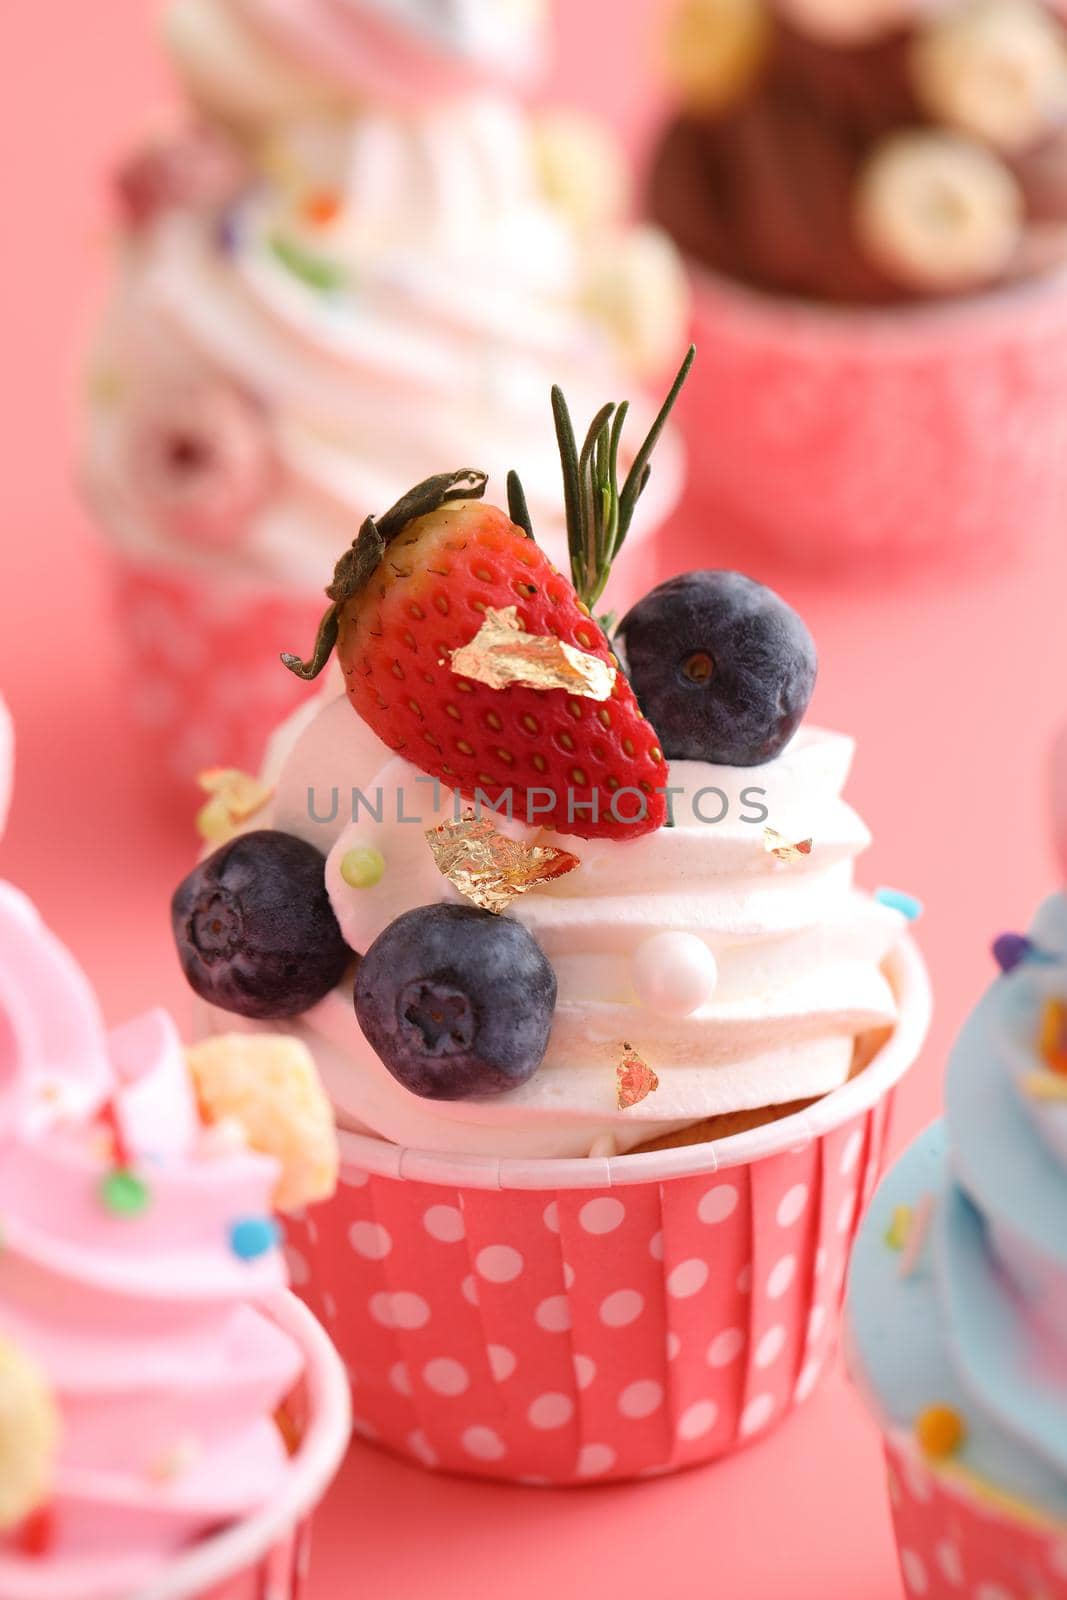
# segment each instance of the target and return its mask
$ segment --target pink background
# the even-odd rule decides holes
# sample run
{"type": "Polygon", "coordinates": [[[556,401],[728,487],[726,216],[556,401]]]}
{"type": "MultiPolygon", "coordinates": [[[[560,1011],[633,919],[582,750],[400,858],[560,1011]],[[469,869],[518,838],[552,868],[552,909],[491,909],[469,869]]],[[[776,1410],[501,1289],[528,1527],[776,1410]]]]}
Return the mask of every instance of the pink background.
{"type": "MultiPolygon", "coordinates": [[[[87,964],[113,1020],[158,999],[185,1006],[169,941],[166,900],[191,857],[191,835],[145,802],[115,705],[117,660],[98,555],[70,481],[78,356],[107,275],[109,246],[101,176],[126,139],[157,112],[170,88],[152,37],[150,0],[22,0],[0,7],[0,148],[6,152],[2,324],[4,439],[0,485],[0,682],[20,725],[19,777],[11,831],[0,851],[3,871],[34,896],[48,919],[87,964]]],[[[936,1113],[943,1055],[962,1016],[992,972],[987,943],[1000,928],[1021,926],[1054,875],[1044,828],[1043,755],[1051,730],[1067,713],[1067,548],[1027,549],[1010,571],[926,575],[896,589],[821,588],[795,574],[776,574],[717,529],[681,515],[661,543],[660,572],[729,560],[776,581],[808,618],[822,650],[817,719],[856,734],[861,748],[850,795],[876,834],[864,878],[916,892],[929,906],[920,930],[938,994],[938,1014],[928,1055],[904,1093],[897,1142],[936,1113]]],[[[425,1476],[358,1444],[320,1522],[313,1599],[384,1593],[439,1600],[610,1592],[619,1600],[660,1594],[742,1600],[899,1600],[876,1438],[838,1373],[804,1411],[766,1442],[729,1464],[631,1488],[554,1492],[490,1487],[425,1476]]],[[[638,78],[649,35],[650,0],[566,0],[559,82],[638,132],[648,123],[638,78]],[[596,69],[579,52],[606,11],[612,20],[596,27],[596,69]]],[[[628,573],[631,591],[652,576],[628,573]]]]}

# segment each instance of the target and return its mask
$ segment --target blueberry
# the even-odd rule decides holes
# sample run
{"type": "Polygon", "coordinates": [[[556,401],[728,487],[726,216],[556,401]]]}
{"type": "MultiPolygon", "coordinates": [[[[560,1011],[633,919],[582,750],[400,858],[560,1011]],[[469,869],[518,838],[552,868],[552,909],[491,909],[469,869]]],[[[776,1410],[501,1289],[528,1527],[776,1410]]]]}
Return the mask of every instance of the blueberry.
{"type": "Polygon", "coordinates": [[[261,1019],[297,1016],[311,1007],[340,981],[353,955],[344,942],[325,887],[325,857],[306,842],[280,831],[259,830],[233,838],[198,865],[177,888],[172,899],[172,927],[183,971],[193,990],[209,1003],[242,1016],[261,1019]]]}
{"type": "Polygon", "coordinates": [[[642,710],[657,732],[665,757],[744,767],[762,764],[777,755],[789,741],[804,716],[814,688],[818,660],[810,633],[798,614],[770,589],[734,571],[704,570],[677,576],[660,585],[631,609],[617,630],[628,674],[642,710]]]}
{"type": "Polygon", "coordinates": [[[504,1093],[530,1079],[545,1055],[558,989],[553,969],[531,934],[521,924],[468,905],[437,904],[414,909],[394,920],[370,946],[357,972],[354,1000],[359,1026],[389,1072],[412,1093],[428,1099],[453,1100],[504,1093]]]}

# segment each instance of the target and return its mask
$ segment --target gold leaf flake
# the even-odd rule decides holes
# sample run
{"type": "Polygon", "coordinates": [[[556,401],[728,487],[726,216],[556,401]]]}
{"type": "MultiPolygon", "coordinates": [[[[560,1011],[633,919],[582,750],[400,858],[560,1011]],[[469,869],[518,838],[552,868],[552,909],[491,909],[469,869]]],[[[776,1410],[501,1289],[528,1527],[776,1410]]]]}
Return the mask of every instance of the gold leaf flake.
{"type": "Polygon", "coordinates": [[[763,839],[765,851],[784,861],[796,860],[811,854],[813,849],[813,839],[809,838],[795,843],[788,842],[779,832],[769,826],[764,828],[763,839]]]}
{"type": "Polygon", "coordinates": [[[274,791],[257,778],[238,769],[215,768],[200,772],[197,780],[200,787],[210,797],[197,814],[196,824],[199,835],[207,842],[214,844],[225,843],[242,831],[242,825],[263,809],[271,799],[274,791]]]}
{"type": "Polygon", "coordinates": [[[659,1081],[656,1074],[628,1043],[623,1043],[624,1057],[616,1067],[617,1087],[617,1102],[620,1110],[626,1110],[638,1104],[659,1087],[659,1081]]]}
{"type": "Polygon", "coordinates": [[[468,815],[458,821],[448,821],[426,832],[425,836],[439,870],[464,896],[482,909],[497,913],[505,911],[514,899],[540,884],[567,874],[580,865],[580,858],[557,847],[533,845],[510,838],[499,832],[489,816],[468,815]]]}
{"type": "Polygon", "coordinates": [[[480,629],[470,643],[451,652],[452,672],[499,690],[515,684],[543,691],[563,689],[576,696],[604,702],[611,697],[616,677],[616,668],[598,657],[549,635],[534,635],[523,631],[516,606],[501,610],[487,609],[480,629]]]}

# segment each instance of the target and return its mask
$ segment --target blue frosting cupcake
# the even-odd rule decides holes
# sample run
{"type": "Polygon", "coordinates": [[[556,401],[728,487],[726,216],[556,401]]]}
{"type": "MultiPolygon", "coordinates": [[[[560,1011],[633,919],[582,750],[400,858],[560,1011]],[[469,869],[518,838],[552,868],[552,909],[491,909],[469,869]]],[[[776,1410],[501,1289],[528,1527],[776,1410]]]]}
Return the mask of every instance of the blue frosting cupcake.
{"type": "Polygon", "coordinates": [[[886,1433],[911,1442],[930,1468],[975,1493],[1054,1522],[1067,1522],[1067,897],[1058,893],[1042,905],[1027,940],[1009,937],[997,942],[997,955],[1005,967],[964,1026],[949,1062],[945,1116],[913,1145],[883,1182],[858,1239],[850,1279],[847,1332],[851,1370],[886,1433]]]}

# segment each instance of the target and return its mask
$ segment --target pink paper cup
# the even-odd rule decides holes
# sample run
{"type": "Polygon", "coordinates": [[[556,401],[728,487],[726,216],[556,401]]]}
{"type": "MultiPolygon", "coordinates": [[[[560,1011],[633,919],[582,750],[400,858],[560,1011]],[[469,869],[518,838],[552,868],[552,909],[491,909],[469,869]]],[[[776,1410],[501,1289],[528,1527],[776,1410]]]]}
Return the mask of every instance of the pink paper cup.
{"type": "Polygon", "coordinates": [[[885,1443],[890,1496],[905,1594],[932,1600],[956,1600],[973,1595],[978,1600],[1067,1600],[1067,1524],[1055,1525],[1013,1514],[1007,1508],[980,1498],[963,1485],[930,1471],[910,1441],[890,1437],[885,1443]]]}
{"type": "Polygon", "coordinates": [[[269,733],[308,695],[308,688],[280,665],[281,650],[304,651],[314,637],[327,601],[322,594],[293,594],[252,584],[214,581],[204,572],[137,562],[120,555],[115,558],[115,604],[128,652],[123,698],[137,733],[147,771],[165,788],[192,796],[195,774],[215,765],[257,772],[269,733]]]}
{"type": "Polygon", "coordinates": [[[260,1514],[202,1543],[172,1563],[158,1579],[128,1596],[84,1593],[88,1600],[304,1600],[308,1570],[312,1514],[346,1453],[350,1430],[349,1390],[341,1362],[320,1326],[293,1295],[284,1295],[272,1310],[279,1323],[302,1345],[306,1360],[305,1378],[296,1400],[296,1417],[304,1430],[284,1491],[260,1514]]]}
{"type": "Polygon", "coordinates": [[[805,1112],[722,1141],[607,1159],[521,1161],[442,1157],[344,1133],[341,1184],[336,1199],[288,1230],[294,1282],[333,1334],[353,1382],[357,1432],[428,1467],[512,1481],[565,1485],[671,1472],[731,1453],[760,1436],[813,1392],[834,1346],[849,1251],[857,1223],[882,1171],[895,1087],[919,1054],[929,1018],[929,991],[921,958],[906,941],[889,964],[901,1011],[894,1033],[861,1075],[805,1112]]]}
{"type": "Polygon", "coordinates": [[[933,559],[996,561],[1027,538],[1061,530],[1067,505],[1067,280],[1061,277],[946,306],[875,310],[837,310],[763,296],[703,273],[696,284],[695,339],[700,355],[679,408],[679,422],[688,438],[693,499],[711,519],[808,567],[910,566],[933,559]]]}

